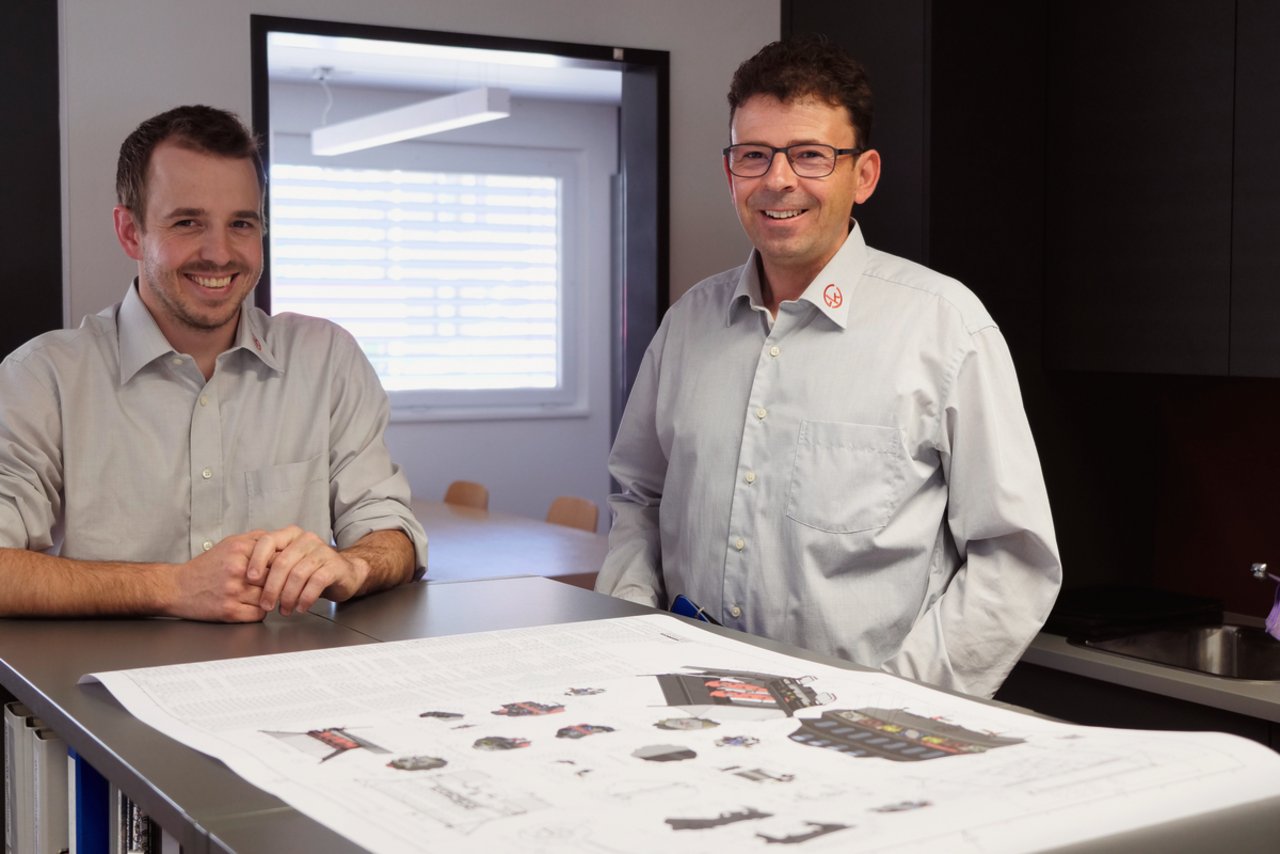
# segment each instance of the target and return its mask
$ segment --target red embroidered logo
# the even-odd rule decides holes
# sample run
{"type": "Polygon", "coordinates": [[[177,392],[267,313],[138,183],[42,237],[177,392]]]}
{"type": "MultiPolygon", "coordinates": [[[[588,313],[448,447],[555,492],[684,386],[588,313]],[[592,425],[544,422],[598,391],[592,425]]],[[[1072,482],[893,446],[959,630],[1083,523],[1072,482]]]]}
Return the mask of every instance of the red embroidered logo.
{"type": "Polygon", "coordinates": [[[824,290],[823,297],[826,304],[831,308],[837,308],[841,306],[843,302],[843,296],[839,287],[834,284],[829,284],[824,290]]]}

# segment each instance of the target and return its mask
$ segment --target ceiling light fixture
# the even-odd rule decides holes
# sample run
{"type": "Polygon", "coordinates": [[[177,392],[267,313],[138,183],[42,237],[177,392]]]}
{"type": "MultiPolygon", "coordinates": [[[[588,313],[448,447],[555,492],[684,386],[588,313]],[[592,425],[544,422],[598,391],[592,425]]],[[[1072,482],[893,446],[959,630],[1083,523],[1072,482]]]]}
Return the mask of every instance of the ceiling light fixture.
{"type": "Polygon", "coordinates": [[[319,128],[312,131],[312,151],[315,155],[331,156],[387,144],[507,117],[510,113],[510,91],[506,89],[483,87],[420,102],[407,106],[319,128]]]}

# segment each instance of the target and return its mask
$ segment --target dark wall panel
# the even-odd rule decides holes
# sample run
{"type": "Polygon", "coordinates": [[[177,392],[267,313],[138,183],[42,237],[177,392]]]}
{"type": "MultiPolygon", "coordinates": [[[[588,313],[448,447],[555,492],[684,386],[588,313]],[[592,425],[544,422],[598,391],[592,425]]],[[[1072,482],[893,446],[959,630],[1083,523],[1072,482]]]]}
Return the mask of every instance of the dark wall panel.
{"type": "Polygon", "coordinates": [[[782,36],[819,33],[848,50],[866,69],[877,102],[871,142],[882,155],[883,173],[875,195],[855,212],[870,246],[918,261],[927,261],[927,206],[925,188],[927,166],[925,158],[927,78],[925,0],[862,0],[856,3],[783,1],[782,36]]]}
{"type": "Polygon", "coordinates": [[[5,5],[0,13],[0,101],[5,117],[5,132],[0,139],[0,154],[6,167],[4,179],[0,183],[0,206],[8,212],[9,222],[0,231],[0,257],[5,260],[7,309],[0,315],[0,355],[6,354],[37,333],[62,326],[60,175],[57,2],[22,2],[5,5]]]}
{"type": "Polygon", "coordinates": [[[1046,355],[1052,368],[1223,375],[1227,373],[1231,266],[1232,146],[1235,16],[1234,4],[1213,0],[1128,0],[1077,0],[1050,5],[1049,116],[1046,355]]]}
{"type": "Polygon", "coordinates": [[[1274,224],[1280,221],[1280,170],[1276,163],[1277,144],[1280,139],[1280,112],[1275,95],[1280,89],[1280,64],[1275,60],[1276,46],[1280,44],[1280,6],[1269,0],[1242,0],[1237,4],[1236,83],[1232,297],[1230,371],[1233,375],[1280,377],[1280,245],[1274,224]]]}

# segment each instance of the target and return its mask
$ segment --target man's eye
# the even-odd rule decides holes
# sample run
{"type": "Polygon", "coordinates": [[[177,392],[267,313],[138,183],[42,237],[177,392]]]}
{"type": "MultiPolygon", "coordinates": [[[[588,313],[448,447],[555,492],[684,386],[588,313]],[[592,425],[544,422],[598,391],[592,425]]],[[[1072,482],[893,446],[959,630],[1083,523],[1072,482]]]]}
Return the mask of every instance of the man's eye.
{"type": "Polygon", "coordinates": [[[766,156],[764,151],[759,150],[749,150],[740,152],[739,157],[743,160],[747,160],[762,159],[766,156]]]}
{"type": "Polygon", "coordinates": [[[792,152],[795,159],[820,159],[827,156],[821,149],[799,149],[792,152]]]}
{"type": "Polygon", "coordinates": [[[232,223],[233,228],[242,229],[253,229],[257,227],[255,222],[244,220],[240,220],[232,223]]]}

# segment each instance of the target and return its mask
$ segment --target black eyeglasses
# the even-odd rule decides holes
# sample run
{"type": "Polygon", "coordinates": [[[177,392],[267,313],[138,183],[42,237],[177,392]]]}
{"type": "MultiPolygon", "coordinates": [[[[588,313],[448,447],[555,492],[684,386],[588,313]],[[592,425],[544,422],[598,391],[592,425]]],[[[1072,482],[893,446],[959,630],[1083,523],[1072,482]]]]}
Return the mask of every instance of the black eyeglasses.
{"type": "Polygon", "coordinates": [[[765,175],[771,167],[775,155],[780,152],[785,154],[792,169],[798,176],[810,178],[826,177],[834,171],[837,158],[842,155],[857,155],[865,150],[860,148],[847,148],[841,149],[825,144],[803,143],[784,147],[776,147],[760,144],[736,144],[726,147],[723,151],[730,173],[739,177],[759,177],[765,175]]]}

